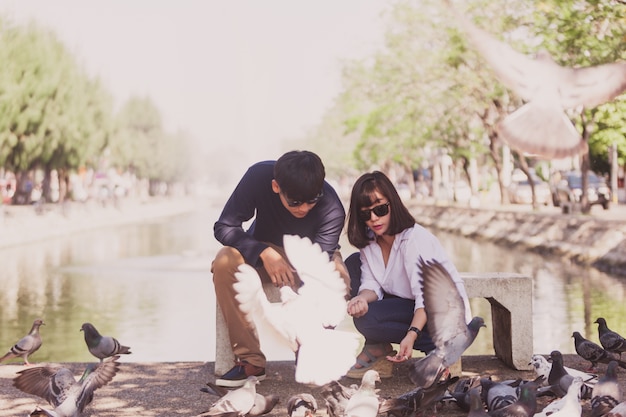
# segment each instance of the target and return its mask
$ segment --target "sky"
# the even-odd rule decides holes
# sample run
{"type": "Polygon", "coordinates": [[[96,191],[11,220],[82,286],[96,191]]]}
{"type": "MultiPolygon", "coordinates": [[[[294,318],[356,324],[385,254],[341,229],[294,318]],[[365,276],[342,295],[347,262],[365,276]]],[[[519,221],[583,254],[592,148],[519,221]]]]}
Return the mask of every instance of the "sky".
{"type": "Polygon", "coordinates": [[[6,0],[0,0],[0,13],[19,23],[33,19],[54,31],[92,76],[98,76],[113,95],[117,106],[132,96],[149,96],[160,109],[167,132],[186,131],[198,140],[203,150],[234,148],[245,162],[277,157],[277,141],[301,137],[318,123],[341,89],[341,70],[343,60],[369,57],[382,47],[385,24],[384,11],[390,8],[389,0],[6,0]]]}

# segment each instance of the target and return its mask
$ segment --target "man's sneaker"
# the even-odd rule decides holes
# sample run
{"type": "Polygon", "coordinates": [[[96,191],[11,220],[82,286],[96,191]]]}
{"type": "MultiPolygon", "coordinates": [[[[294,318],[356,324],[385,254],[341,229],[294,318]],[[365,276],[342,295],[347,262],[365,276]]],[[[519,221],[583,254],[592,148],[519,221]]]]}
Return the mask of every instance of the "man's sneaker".
{"type": "Polygon", "coordinates": [[[265,372],[265,368],[255,366],[245,361],[238,361],[233,368],[232,368],[221,377],[215,380],[216,385],[226,387],[242,387],[249,376],[256,376],[259,382],[260,381],[264,380],[266,376],[265,372]]]}

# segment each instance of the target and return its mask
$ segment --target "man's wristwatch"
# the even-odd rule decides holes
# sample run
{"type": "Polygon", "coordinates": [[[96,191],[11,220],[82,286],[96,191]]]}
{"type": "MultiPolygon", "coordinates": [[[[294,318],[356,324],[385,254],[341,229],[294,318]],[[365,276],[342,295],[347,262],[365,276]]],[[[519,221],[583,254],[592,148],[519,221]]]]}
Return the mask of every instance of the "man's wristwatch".
{"type": "Polygon", "coordinates": [[[418,340],[423,332],[419,329],[415,327],[411,326],[412,327],[409,327],[408,331],[412,331],[416,333],[417,335],[418,340]]]}

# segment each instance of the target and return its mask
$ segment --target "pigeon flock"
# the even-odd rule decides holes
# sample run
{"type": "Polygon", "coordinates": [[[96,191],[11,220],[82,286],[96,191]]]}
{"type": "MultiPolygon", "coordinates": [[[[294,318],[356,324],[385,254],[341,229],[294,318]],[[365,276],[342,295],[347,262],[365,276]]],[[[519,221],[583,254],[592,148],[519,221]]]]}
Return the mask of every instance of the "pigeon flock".
{"type": "Polygon", "coordinates": [[[30,416],[42,415],[52,417],[78,417],[82,416],[86,406],[93,401],[94,392],[111,381],[119,371],[119,354],[130,354],[130,348],[122,345],[114,338],[110,336],[102,336],[91,323],[83,323],[80,330],[85,332],[85,342],[90,353],[99,359],[99,363],[89,363],[77,382],[71,370],[59,364],[49,364],[33,365],[27,359],[43,345],[39,330],[40,326],[45,324],[43,320],[38,318],[34,321],[30,332],[19,340],[0,360],[0,362],[20,357],[27,368],[17,372],[17,376],[13,380],[13,386],[23,392],[39,397],[47,402],[54,409],[50,410],[37,406],[30,416]]]}

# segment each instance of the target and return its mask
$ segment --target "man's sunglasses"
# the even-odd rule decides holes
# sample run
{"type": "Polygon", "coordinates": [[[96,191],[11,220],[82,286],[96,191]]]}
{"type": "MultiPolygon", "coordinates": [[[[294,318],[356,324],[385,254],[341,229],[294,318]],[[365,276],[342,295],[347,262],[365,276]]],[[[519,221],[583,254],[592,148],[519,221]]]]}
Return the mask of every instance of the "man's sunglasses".
{"type": "Polygon", "coordinates": [[[370,209],[364,209],[359,211],[359,216],[361,220],[365,222],[371,220],[371,213],[373,212],[376,216],[381,217],[386,216],[389,212],[390,201],[386,203],[381,205],[379,205],[374,207],[370,209]]]}
{"type": "Polygon", "coordinates": [[[287,196],[283,194],[284,197],[286,202],[289,207],[298,207],[306,203],[310,205],[316,204],[324,195],[322,190],[317,196],[312,199],[306,201],[292,200],[288,199],[287,196]]]}

